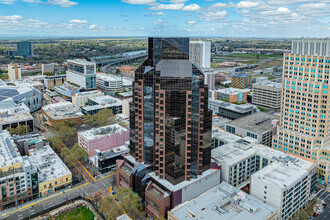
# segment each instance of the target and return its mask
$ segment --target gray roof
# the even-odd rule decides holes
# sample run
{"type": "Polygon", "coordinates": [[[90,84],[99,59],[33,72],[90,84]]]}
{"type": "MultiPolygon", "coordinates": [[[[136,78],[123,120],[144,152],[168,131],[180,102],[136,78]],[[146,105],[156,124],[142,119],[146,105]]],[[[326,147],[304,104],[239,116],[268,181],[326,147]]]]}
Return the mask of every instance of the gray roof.
{"type": "Polygon", "coordinates": [[[250,219],[257,220],[266,219],[272,215],[277,210],[252,196],[232,186],[225,182],[223,182],[201,195],[194,199],[181,204],[170,211],[177,219],[184,220],[184,219],[191,220],[209,219],[211,220],[215,219],[220,220],[218,219],[229,220],[227,219],[236,220],[245,220],[250,219]]]}
{"type": "Polygon", "coordinates": [[[262,133],[270,130],[273,129],[272,120],[280,120],[280,117],[271,114],[260,112],[258,112],[247,116],[236,119],[226,124],[235,127],[239,127],[248,130],[259,133],[262,133]]]}
{"type": "Polygon", "coordinates": [[[162,77],[192,77],[192,64],[190,60],[166,60],[164,59],[157,63],[156,67],[156,71],[160,71],[161,78],[162,77]]]}

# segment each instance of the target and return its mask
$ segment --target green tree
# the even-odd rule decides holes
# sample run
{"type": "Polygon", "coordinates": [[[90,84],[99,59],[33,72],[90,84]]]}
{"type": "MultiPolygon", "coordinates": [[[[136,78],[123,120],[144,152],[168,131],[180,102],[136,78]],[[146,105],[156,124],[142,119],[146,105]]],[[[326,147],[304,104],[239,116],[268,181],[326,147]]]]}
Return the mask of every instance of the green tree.
{"type": "Polygon", "coordinates": [[[107,220],[116,220],[118,216],[122,215],[123,213],[121,209],[118,206],[112,197],[108,196],[102,200],[102,203],[100,207],[101,212],[104,214],[107,220]]]}
{"type": "Polygon", "coordinates": [[[52,137],[48,139],[51,147],[55,150],[58,150],[62,144],[62,140],[56,137],[52,137]]]}
{"type": "Polygon", "coordinates": [[[83,120],[85,120],[83,121],[89,125],[93,125],[95,124],[98,126],[104,126],[116,123],[117,121],[113,112],[111,109],[106,109],[106,108],[97,112],[96,114],[92,115],[89,114],[84,116],[83,120]]]}
{"type": "Polygon", "coordinates": [[[26,134],[30,132],[30,127],[26,125],[20,125],[15,128],[11,128],[13,129],[7,128],[7,129],[10,133],[12,135],[22,135],[26,134]]]}
{"type": "Polygon", "coordinates": [[[75,160],[73,156],[70,152],[66,147],[63,147],[61,150],[60,154],[63,159],[64,163],[66,163],[68,166],[68,164],[72,164],[74,161],[75,160]]]}
{"type": "Polygon", "coordinates": [[[70,126],[70,123],[61,122],[56,124],[55,124],[52,129],[52,130],[54,133],[54,137],[58,138],[63,143],[67,145],[75,138],[76,134],[76,128],[72,126],[70,126]]]}
{"type": "Polygon", "coordinates": [[[77,143],[72,147],[71,151],[73,154],[77,159],[77,160],[81,161],[82,160],[88,156],[87,152],[77,143]]]}
{"type": "Polygon", "coordinates": [[[116,192],[115,197],[122,209],[124,209],[131,218],[135,219],[139,219],[143,218],[142,210],[143,208],[140,197],[139,196],[137,193],[133,192],[131,188],[119,187],[116,192]]]}

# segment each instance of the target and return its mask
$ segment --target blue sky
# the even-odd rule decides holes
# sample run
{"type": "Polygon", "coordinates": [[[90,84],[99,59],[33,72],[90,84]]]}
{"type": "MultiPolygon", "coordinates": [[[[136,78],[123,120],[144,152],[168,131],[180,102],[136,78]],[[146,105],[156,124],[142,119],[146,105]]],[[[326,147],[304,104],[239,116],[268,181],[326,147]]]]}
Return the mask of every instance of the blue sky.
{"type": "Polygon", "coordinates": [[[119,0],[0,0],[0,36],[135,36],[204,36],[227,37],[281,37],[285,38],[296,37],[330,37],[330,0],[231,0],[119,0]]]}

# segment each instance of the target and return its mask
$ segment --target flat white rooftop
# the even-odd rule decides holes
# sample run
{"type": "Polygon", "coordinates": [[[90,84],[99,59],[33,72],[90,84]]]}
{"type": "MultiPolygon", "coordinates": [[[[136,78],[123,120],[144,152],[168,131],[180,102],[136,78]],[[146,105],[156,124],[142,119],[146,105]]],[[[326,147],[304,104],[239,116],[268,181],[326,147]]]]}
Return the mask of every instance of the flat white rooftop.
{"type": "Polygon", "coordinates": [[[4,130],[1,130],[0,133],[0,168],[5,167],[16,164],[16,163],[20,163],[22,162],[22,158],[8,131],[4,130]]]}
{"type": "Polygon", "coordinates": [[[32,165],[36,166],[38,169],[38,177],[39,183],[47,182],[58,178],[67,175],[71,173],[69,169],[57,155],[49,145],[46,145],[39,149],[37,148],[29,150],[29,154],[30,154],[29,158],[28,158],[32,165]]]}
{"type": "Polygon", "coordinates": [[[50,104],[42,107],[43,111],[45,111],[46,114],[53,119],[62,119],[73,118],[83,116],[83,113],[81,112],[79,107],[75,107],[71,102],[63,101],[53,104],[50,104]]]}
{"type": "Polygon", "coordinates": [[[230,88],[227,88],[223,89],[215,90],[218,92],[231,95],[236,95],[241,93],[250,92],[250,89],[246,89],[230,88]]]}
{"type": "Polygon", "coordinates": [[[79,135],[83,136],[84,138],[88,140],[92,140],[106,136],[109,136],[113,134],[122,132],[124,131],[128,131],[128,129],[124,128],[117,123],[115,124],[106,126],[98,128],[94,128],[86,131],[80,132],[79,131],[79,135]]]}
{"type": "Polygon", "coordinates": [[[96,75],[97,79],[100,79],[106,81],[122,81],[122,77],[117,76],[109,74],[101,73],[97,73],[96,75]]]}
{"type": "Polygon", "coordinates": [[[194,199],[181,204],[170,211],[177,219],[182,220],[186,219],[189,220],[208,220],[216,220],[220,219],[227,220],[245,220],[266,219],[276,212],[276,209],[266,204],[254,197],[232,186],[225,182],[222,183],[213,188],[194,199]]]}
{"type": "Polygon", "coordinates": [[[73,60],[67,60],[68,63],[71,63],[83,65],[95,65],[95,63],[93,62],[88,61],[80,59],[77,59],[73,60]]]}

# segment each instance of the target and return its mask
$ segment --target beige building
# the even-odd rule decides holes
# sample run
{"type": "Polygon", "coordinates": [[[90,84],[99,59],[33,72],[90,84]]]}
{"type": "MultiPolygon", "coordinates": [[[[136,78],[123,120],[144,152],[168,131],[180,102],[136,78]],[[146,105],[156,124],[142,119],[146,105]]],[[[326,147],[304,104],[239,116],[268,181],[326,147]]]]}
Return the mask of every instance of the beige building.
{"type": "Polygon", "coordinates": [[[72,95],[72,103],[74,106],[78,106],[80,107],[85,106],[88,100],[88,98],[92,98],[102,96],[104,96],[104,92],[103,92],[99,90],[94,90],[92,91],[88,91],[76,93],[72,95]]]}
{"type": "Polygon", "coordinates": [[[268,107],[266,108],[280,109],[281,105],[281,101],[282,87],[281,83],[278,83],[272,82],[268,80],[264,80],[253,84],[252,89],[252,103],[259,106],[268,107]]]}
{"type": "Polygon", "coordinates": [[[127,115],[125,116],[129,116],[129,106],[131,101],[132,103],[132,98],[130,98],[122,100],[122,114],[127,115]]]}
{"type": "Polygon", "coordinates": [[[43,64],[41,65],[42,69],[42,75],[49,73],[54,73],[55,69],[55,65],[53,64],[43,64]]]}
{"type": "Polygon", "coordinates": [[[22,79],[21,74],[21,68],[19,64],[9,64],[8,67],[8,76],[10,80],[20,80],[22,79]]]}
{"type": "Polygon", "coordinates": [[[317,161],[318,165],[318,179],[320,183],[329,183],[330,171],[330,155],[329,104],[330,86],[329,82],[330,68],[330,57],[318,56],[300,55],[299,54],[284,54],[283,65],[282,98],[282,102],[280,124],[273,139],[273,146],[274,148],[312,162],[317,161]]]}
{"type": "Polygon", "coordinates": [[[66,75],[58,75],[54,76],[49,76],[44,78],[44,85],[46,89],[48,89],[53,90],[55,86],[59,86],[64,84],[66,81],[66,75]]]}

